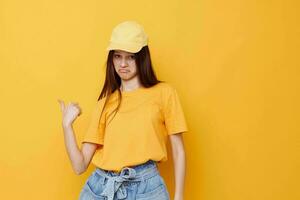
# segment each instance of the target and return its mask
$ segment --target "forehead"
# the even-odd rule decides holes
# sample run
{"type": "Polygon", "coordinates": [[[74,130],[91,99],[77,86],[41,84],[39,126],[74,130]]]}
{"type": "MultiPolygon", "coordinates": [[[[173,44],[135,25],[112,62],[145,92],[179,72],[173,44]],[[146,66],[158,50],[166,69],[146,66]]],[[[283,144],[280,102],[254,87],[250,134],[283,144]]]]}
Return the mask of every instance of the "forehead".
{"type": "Polygon", "coordinates": [[[134,53],[129,52],[122,50],[114,50],[114,54],[115,53],[126,55],[133,55],[134,53]]]}

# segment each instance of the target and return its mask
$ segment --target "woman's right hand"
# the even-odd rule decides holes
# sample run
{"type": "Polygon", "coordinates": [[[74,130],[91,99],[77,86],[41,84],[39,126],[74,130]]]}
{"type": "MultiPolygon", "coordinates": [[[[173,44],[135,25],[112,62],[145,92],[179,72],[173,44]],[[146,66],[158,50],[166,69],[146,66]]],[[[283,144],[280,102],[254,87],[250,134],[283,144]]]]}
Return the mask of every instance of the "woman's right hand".
{"type": "Polygon", "coordinates": [[[58,99],[58,103],[59,102],[62,114],[62,125],[64,126],[68,126],[72,125],[73,121],[81,114],[81,109],[78,105],[78,103],[74,103],[70,102],[66,107],[63,100],[58,99]]]}

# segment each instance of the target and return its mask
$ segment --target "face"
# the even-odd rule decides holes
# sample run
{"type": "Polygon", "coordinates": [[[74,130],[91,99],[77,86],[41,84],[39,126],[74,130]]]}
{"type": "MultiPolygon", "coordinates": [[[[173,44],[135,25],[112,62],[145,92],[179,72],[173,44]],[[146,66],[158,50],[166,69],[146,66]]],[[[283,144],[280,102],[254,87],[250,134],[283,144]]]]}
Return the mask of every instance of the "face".
{"type": "Polygon", "coordinates": [[[116,71],[119,76],[122,80],[129,80],[137,77],[137,69],[135,55],[134,53],[126,52],[128,51],[119,50],[115,50],[113,56],[113,63],[116,71]]]}

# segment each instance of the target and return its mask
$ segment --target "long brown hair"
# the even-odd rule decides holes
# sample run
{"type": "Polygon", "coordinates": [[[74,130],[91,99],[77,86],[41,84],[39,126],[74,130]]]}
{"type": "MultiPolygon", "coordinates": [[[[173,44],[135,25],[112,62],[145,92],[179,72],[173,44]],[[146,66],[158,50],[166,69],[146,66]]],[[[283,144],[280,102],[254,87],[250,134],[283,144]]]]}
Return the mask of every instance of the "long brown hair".
{"type": "MultiPolygon", "coordinates": [[[[122,99],[122,95],[120,89],[121,83],[121,79],[117,73],[116,72],[114,67],[113,60],[114,50],[110,50],[112,51],[109,51],[106,63],[106,73],[104,85],[100,94],[98,101],[103,98],[106,97],[105,101],[100,117],[101,118],[103,112],[111,95],[117,90],[118,94],[118,105],[116,109],[114,110],[116,114],[119,109],[122,99]]],[[[135,53],[135,60],[137,67],[137,72],[139,76],[141,84],[146,88],[152,87],[153,86],[157,84],[157,83],[164,82],[157,79],[155,72],[152,66],[151,60],[150,51],[148,46],[144,46],[139,52],[135,53]]]]}

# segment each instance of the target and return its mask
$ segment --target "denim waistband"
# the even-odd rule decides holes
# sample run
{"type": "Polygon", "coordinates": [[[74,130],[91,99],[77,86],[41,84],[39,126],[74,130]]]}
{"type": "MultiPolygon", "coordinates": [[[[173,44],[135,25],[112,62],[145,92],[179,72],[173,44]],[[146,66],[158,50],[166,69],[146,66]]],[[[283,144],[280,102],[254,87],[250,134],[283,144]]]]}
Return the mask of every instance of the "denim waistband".
{"type": "Polygon", "coordinates": [[[116,192],[118,199],[122,199],[126,198],[127,194],[126,190],[122,184],[122,182],[127,181],[143,181],[159,173],[158,171],[156,162],[152,160],[148,160],[147,162],[137,165],[129,167],[123,167],[120,173],[116,172],[98,168],[97,167],[95,172],[104,177],[108,180],[105,186],[104,190],[101,195],[109,197],[108,198],[108,200],[112,200],[114,199],[114,195],[116,192]]]}

